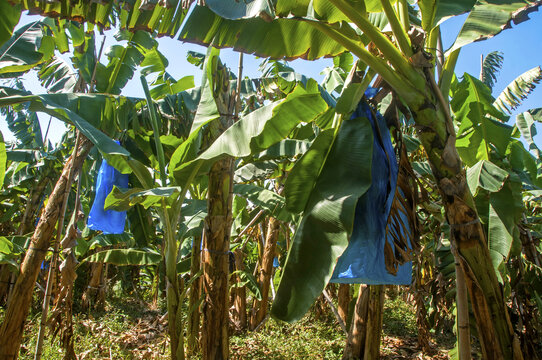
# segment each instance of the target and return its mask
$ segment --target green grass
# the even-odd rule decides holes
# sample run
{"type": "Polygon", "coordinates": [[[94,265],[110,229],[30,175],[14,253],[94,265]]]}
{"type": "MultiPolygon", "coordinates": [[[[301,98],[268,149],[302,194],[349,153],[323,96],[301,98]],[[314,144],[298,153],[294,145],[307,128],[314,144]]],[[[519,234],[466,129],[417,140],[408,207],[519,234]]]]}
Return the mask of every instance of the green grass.
{"type": "Polygon", "coordinates": [[[231,347],[232,359],[267,359],[271,360],[288,359],[341,359],[345,340],[344,336],[338,325],[329,319],[323,319],[315,320],[310,314],[295,324],[288,324],[270,319],[259,332],[251,332],[235,335],[231,339],[231,347]]]}
{"type": "MultiPolygon", "coordinates": [[[[142,302],[131,297],[118,295],[109,297],[104,311],[93,311],[89,313],[78,313],[74,314],[75,351],[80,359],[168,359],[169,345],[166,334],[166,322],[157,320],[165,313],[165,305],[162,300],[155,309],[150,309],[142,302]]],[[[247,331],[239,334],[232,334],[230,338],[231,359],[277,360],[282,359],[341,359],[345,340],[345,336],[330,311],[324,306],[325,312],[316,317],[314,308],[301,321],[289,325],[269,318],[258,332],[247,331]]],[[[382,350],[386,359],[391,359],[406,347],[415,349],[416,345],[416,328],[415,309],[398,296],[385,301],[382,350]],[[404,345],[388,345],[399,342],[404,345]]],[[[40,314],[36,306],[29,317],[26,327],[20,359],[25,360],[33,359],[40,314]]],[[[42,360],[61,360],[64,353],[60,350],[59,337],[52,341],[48,331],[42,360]]],[[[3,317],[3,311],[0,307],[0,322],[3,317]]]]}
{"type": "Polygon", "coordinates": [[[383,331],[384,335],[393,336],[408,336],[413,337],[417,336],[416,315],[416,311],[414,307],[402,300],[400,296],[398,296],[392,299],[387,298],[384,305],[383,320],[383,331]]]}

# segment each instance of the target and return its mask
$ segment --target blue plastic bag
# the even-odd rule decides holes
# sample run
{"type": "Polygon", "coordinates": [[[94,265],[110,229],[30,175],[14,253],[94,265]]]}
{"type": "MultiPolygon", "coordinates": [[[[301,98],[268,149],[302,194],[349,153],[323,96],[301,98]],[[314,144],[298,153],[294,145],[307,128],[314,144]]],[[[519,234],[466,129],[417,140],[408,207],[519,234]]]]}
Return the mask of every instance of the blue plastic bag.
{"type": "Polygon", "coordinates": [[[104,159],[99,170],[96,182],[96,195],[87,220],[87,225],[90,229],[102,231],[105,234],[119,234],[124,232],[126,217],[126,211],[104,210],[105,199],[112,190],[114,185],[120,188],[124,189],[128,188],[128,174],[122,174],[113,167],[104,159]]]}
{"type": "MultiPolygon", "coordinates": [[[[361,101],[352,117],[366,117],[371,121],[374,137],[372,163],[372,183],[370,188],[358,201],[356,207],[353,231],[348,246],[338,260],[334,272],[330,281],[337,283],[359,283],[373,285],[389,284],[406,285],[411,283],[412,263],[408,262],[399,266],[396,275],[392,275],[386,270],[384,254],[384,248],[386,240],[386,228],[397,184],[398,168],[397,161],[388,129],[383,118],[378,113],[375,119],[367,103],[361,101]]],[[[400,214],[404,225],[408,227],[409,223],[406,214],[400,214]]],[[[393,248],[393,241],[388,241],[393,248]]]]}

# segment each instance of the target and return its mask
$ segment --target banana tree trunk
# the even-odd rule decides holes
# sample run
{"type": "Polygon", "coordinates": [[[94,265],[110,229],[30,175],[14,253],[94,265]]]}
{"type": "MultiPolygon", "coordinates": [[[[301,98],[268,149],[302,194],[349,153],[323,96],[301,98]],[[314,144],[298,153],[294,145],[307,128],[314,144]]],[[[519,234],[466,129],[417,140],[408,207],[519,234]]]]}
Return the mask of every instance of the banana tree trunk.
{"type": "Polygon", "coordinates": [[[9,265],[0,265],[0,305],[7,301],[8,292],[10,287],[11,272],[8,266],[9,265]]]}
{"type": "Polygon", "coordinates": [[[261,300],[254,299],[253,310],[253,316],[251,317],[250,326],[253,331],[262,322],[265,318],[268,311],[268,301],[271,277],[273,270],[273,260],[275,256],[276,245],[279,232],[280,222],[271,216],[268,223],[268,227],[266,235],[266,240],[258,278],[258,283],[261,293],[261,300]]]}
{"type": "Polygon", "coordinates": [[[338,295],[337,294],[338,300],[338,312],[340,317],[345,324],[347,324],[347,322],[350,300],[351,300],[350,291],[350,284],[339,284],[338,295]]]}
{"type": "Polygon", "coordinates": [[[13,289],[13,295],[9,300],[4,320],[0,329],[0,347],[3,360],[17,359],[22,337],[24,323],[30,308],[34,286],[37,279],[41,264],[45,258],[46,253],[51,241],[60,212],[65,192],[70,186],[92,147],[92,143],[82,136],[77,153],[68,159],[60,177],[55,186],[32,237],[30,245],[20,268],[20,273],[13,289]]]}
{"type": "MultiPolygon", "coordinates": [[[[246,290],[246,286],[235,286],[234,289],[234,311],[232,315],[232,318],[236,331],[242,331],[246,329],[247,325],[247,313],[246,290]]],[[[235,261],[235,267],[237,271],[244,271],[244,255],[243,250],[238,248],[234,251],[235,261]]],[[[241,282],[241,277],[242,276],[238,275],[236,281],[241,282]]]]}
{"type": "Polygon", "coordinates": [[[470,333],[469,322],[469,316],[468,297],[464,274],[459,262],[460,262],[459,256],[455,248],[452,248],[452,252],[454,257],[456,280],[456,300],[457,316],[456,320],[457,328],[457,334],[459,354],[459,360],[471,359],[470,333]]]}
{"type": "Polygon", "coordinates": [[[229,358],[228,317],[229,303],[228,294],[228,274],[229,246],[232,217],[232,199],[234,162],[232,157],[217,161],[212,167],[209,174],[208,197],[208,214],[205,220],[202,260],[203,272],[203,287],[205,295],[205,300],[203,308],[202,355],[204,360],[223,360],[229,358]]]}
{"type": "Polygon", "coordinates": [[[371,285],[369,288],[369,296],[366,331],[366,336],[363,359],[366,360],[371,360],[378,359],[380,354],[380,343],[382,328],[384,300],[384,293],[385,287],[382,285],[371,285]]]}
{"type": "Polygon", "coordinates": [[[50,181],[50,177],[51,173],[47,172],[41,176],[43,176],[38,182],[35,187],[31,190],[29,198],[20,224],[19,231],[19,235],[23,235],[28,233],[32,229],[38,209],[46,188],[50,181]]]}
{"type": "MultiPolygon", "coordinates": [[[[195,279],[190,286],[189,303],[189,309],[187,335],[187,353],[190,355],[195,355],[199,350],[198,342],[200,326],[200,320],[201,316],[199,308],[199,302],[201,295],[201,279],[195,279]]],[[[194,239],[192,249],[191,271],[190,275],[192,279],[200,271],[201,261],[201,253],[200,248],[202,239],[201,236],[195,236],[194,239]]]]}
{"type": "Polygon", "coordinates": [[[425,274],[424,267],[426,252],[424,247],[413,260],[413,281],[410,290],[415,304],[416,312],[417,338],[418,346],[422,349],[423,353],[430,354],[433,350],[430,344],[430,327],[428,322],[427,309],[425,303],[425,295],[427,292],[424,287],[425,281],[424,272],[425,274]]]}
{"type": "MultiPolygon", "coordinates": [[[[444,113],[442,106],[436,108],[437,100],[426,99],[423,103],[410,106],[424,147],[441,195],[447,219],[451,229],[451,240],[458,252],[479,331],[482,352],[485,359],[522,359],[519,342],[515,340],[502,289],[499,283],[491,260],[486,238],[476,210],[472,196],[467,186],[466,175],[455,146],[455,132],[450,118],[444,113]]],[[[431,88],[427,93],[433,93],[431,88]]]]}
{"type": "Polygon", "coordinates": [[[104,293],[102,284],[104,280],[104,262],[91,263],[90,274],[90,279],[87,287],[84,292],[82,296],[82,307],[85,311],[92,307],[95,309],[101,309],[101,306],[104,305],[102,301],[103,297],[100,293],[104,293]]]}
{"type": "Polygon", "coordinates": [[[356,359],[373,360],[379,358],[380,344],[380,339],[382,327],[384,296],[384,286],[380,285],[361,285],[350,330],[343,355],[343,360],[352,360],[356,359]]]}
{"type": "MultiPolygon", "coordinates": [[[[27,233],[32,229],[37,212],[46,187],[50,180],[50,171],[42,175],[42,178],[31,191],[25,209],[18,231],[19,236],[27,233]]],[[[10,285],[12,282],[12,277],[8,265],[0,265],[0,304],[7,301],[8,293],[10,289],[10,285]]]]}

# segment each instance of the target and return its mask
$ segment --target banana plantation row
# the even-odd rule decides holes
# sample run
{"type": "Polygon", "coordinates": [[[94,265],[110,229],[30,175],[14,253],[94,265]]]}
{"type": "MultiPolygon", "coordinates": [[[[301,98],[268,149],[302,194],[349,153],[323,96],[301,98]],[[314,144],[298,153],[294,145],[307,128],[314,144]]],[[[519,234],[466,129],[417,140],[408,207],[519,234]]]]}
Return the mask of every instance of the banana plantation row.
{"type": "Polygon", "coordinates": [[[504,59],[498,51],[486,55],[480,76],[453,73],[463,45],[495,36],[513,22],[520,23],[541,5],[539,1],[497,1],[315,0],[260,2],[215,1],[147,1],[9,0],[0,4],[0,109],[17,141],[0,143],[0,303],[5,309],[0,330],[0,359],[17,359],[31,302],[39,300],[42,316],[34,359],[40,359],[48,329],[59,336],[65,359],[75,359],[73,305],[86,309],[104,304],[109,275],[115,273],[132,278],[131,288],[150,292],[154,300],[166,296],[170,358],[230,359],[229,334],[233,331],[259,331],[269,317],[290,322],[301,319],[318,298],[327,300],[345,334],[344,359],[374,359],[379,357],[385,285],[407,285],[416,309],[419,345],[429,353],[431,334],[447,318],[456,319],[456,358],[471,359],[471,341],[476,343],[483,359],[536,359],[540,355],[542,291],[541,221],[542,167],[534,123],[542,121],[542,107],[510,116],[542,79],[540,66],[521,74],[499,95],[491,92],[504,59]],[[188,61],[204,71],[199,87],[191,75],[177,80],[168,73],[168,59],[159,51],[157,38],[163,35],[208,46],[207,54],[188,52],[188,61]],[[283,60],[334,57],[322,83],[298,73],[283,60]],[[65,121],[69,128],[58,145],[45,142],[37,112],[65,121]],[[440,26],[448,17],[469,13],[452,47],[443,50],[440,26]],[[243,77],[243,52],[264,57],[260,78],[243,77]],[[22,75],[34,71],[47,93],[34,95],[23,87],[22,75]],[[138,70],[143,98],[123,96],[123,89],[138,70]],[[239,63],[228,66],[221,61],[219,47],[239,50],[239,63]],[[98,35],[109,28],[116,28],[115,45],[105,48],[98,35]],[[33,23],[16,26],[24,10],[38,15],[33,23]]]}

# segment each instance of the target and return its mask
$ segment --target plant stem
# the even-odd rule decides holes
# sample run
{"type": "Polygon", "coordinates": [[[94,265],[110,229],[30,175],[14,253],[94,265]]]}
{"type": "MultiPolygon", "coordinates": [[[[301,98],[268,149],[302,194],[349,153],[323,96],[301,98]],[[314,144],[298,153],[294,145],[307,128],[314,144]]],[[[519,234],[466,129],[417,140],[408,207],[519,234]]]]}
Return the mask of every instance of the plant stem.
{"type": "Polygon", "coordinates": [[[24,327],[24,322],[28,314],[32,300],[32,295],[40,269],[40,265],[44,259],[53,235],[54,229],[60,213],[65,192],[71,185],[73,178],[68,176],[79,170],[93,145],[86,137],[82,136],[80,148],[75,157],[70,157],[64,166],[60,177],[56,183],[47,203],[44,207],[28,248],[20,267],[19,275],[12,291],[0,330],[0,348],[7,359],[17,358],[22,338],[22,334],[24,327]]]}
{"type": "Polygon", "coordinates": [[[88,92],[91,93],[93,92],[95,87],[96,81],[96,76],[97,66],[99,62],[102,55],[104,46],[105,44],[106,36],[104,35],[97,58],[93,71],[91,78],[91,80],[89,90],[88,92]]]}
{"type": "Polygon", "coordinates": [[[236,87],[235,101],[234,116],[234,121],[238,121],[238,117],[241,107],[241,86],[242,82],[243,64],[243,55],[244,55],[241,51],[239,54],[238,76],[236,87]]]}
{"type": "Polygon", "coordinates": [[[460,51],[460,49],[456,49],[450,54],[444,63],[443,69],[441,75],[439,79],[439,85],[441,92],[444,96],[446,103],[449,103],[449,96],[451,84],[454,74],[456,65],[460,51]]]}
{"type": "Polygon", "coordinates": [[[443,70],[444,62],[444,56],[442,40],[442,35],[439,27],[439,35],[437,41],[436,57],[437,59],[436,63],[437,67],[437,71],[439,82],[441,78],[443,70]]]}
{"type": "Polygon", "coordinates": [[[155,144],[158,158],[160,175],[162,186],[166,186],[167,180],[167,176],[165,172],[165,158],[163,149],[161,144],[160,137],[158,121],[158,116],[152,100],[148,86],[145,77],[141,74],[141,82],[144,90],[147,103],[149,110],[151,120],[151,124],[153,129],[155,144]]]}
{"type": "MultiPolygon", "coordinates": [[[[36,350],[34,360],[38,360],[41,359],[45,331],[52,292],[52,288],[55,281],[57,264],[58,260],[58,255],[61,239],[68,199],[71,188],[71,183],[66,188],[60,212],[60,216],[58,220],[56,239],[53,249],[52,259],[50,263],[47,282],[42,307],[42,311],[40,325],[38,333],[38,338],[36,346],[36,350]]],[[[76,130],[77,134],[74,147],[72,154],[72,158],[75,158],[78,150],[81,134],[76,130]]],[[[73,168],[69,168],[68,178],[71,180],[73,168]]]]}
{"type": "Polygon", "coordinates": [[[176,262],[177,256],[177,243],[175,238],[174,229],[171,224],[170,213],[167,208],[166,200],[162,198],[162,209],[161,216],[164,226],[164,233],[166,241],[165,257],[166,269],[166,281],[167,285],[166,289],[167,295],[168,321],[168,331],[170,336],[171,348],[171,360],[184,360],[184,348],[182,338],[182,331],[178,331],[179,323],[182,319],[177,316],[180,305],[180,294],[177,276],[176,262]]]}
{"type": "MultiPolygon", "coordinates": [[[[431,54],[433,60],[437,58],[437,49],[438,39],[440,35],[439,25],[430,31],[428,38],[426,42],[425,50],[431,54]]],[[[434,74],[434,67],[432,67],[431,70],[434,74]]]]}
{"type": "Polygon", "coordinates": [[[166,241],[165,246],[165,257],[167,289],[167,301],[169,329],[168,328],[171,344],[171,352],[172,360],[185,360],[184,345],[184,341],[182,317],[182,298],[178,280],[177,265],[177,259],[178,249],[175,234],[181,215],[181,209],[185,199],[189,187],[202,164],[200,162],[194,169],[187,180],[182,189],[171,210],[169,210],[165,199],[162,199],[161,206],[161,216],[164,226],[164,233],[166,241]]]}
{"type": "Polygon", "coordinates": [[[310,24],[342,45],[358,57],[365,63],[372,68],[384,78],[388,84],[402,96],[406,99],[412,99],[413,95],[417,95],[417,91],[409,82],[404,80],[396,74],[395,70],[388,66],[386,62],[372,54],[365,48],[360,46],[333,28],[320,22],[309,21],[310,24]]]}
{"type": "MultiPolygon", "coordinates": [[[[417,88],[423,88],[424,80],[417,72],[404,56],[382,32],[370,22],[367,18],[360,15],[359,12],[344,0],[329,0],[329,2],[336,6],[343,13],[361,30],[362,30],[383,54],[388,61],[417,88]]],[[[378,71],[385,79],[384,75],[378,71]]],[[[348,49],[352,51],[349,47],[348,49]]]]}
{"type": "Polygon", "coordinates": [[[405,32],[408,34],[408,32],[410,28],[410,20],[408,4],[406,0],[399,0],[397,3],[397,9],[401,23],[405,32]]]}
{"type": "MultiPolygon", "coordinates": [[[[255,223],[260,217],[262,215],[265,213],[265,210],[260,210],[239,234],[236,238],[232,243],[234,243],[238,242],[241,238],[255,223]]],[[[249,238],[247,237],[241,244],[240,248],[244,250],[244,248],[249,238]]]]}
{"type": "Polygon", "coordinates": [[[267,314],[268,310],[268,303],[270,284],[272,282],[273,264],[273,260],[275,256],[277,241],[279,233],[280,223],[277,219],[270,217],[267,227],[266,240],[264,245],[263,254],[261,258],[258,277],[257,279],[259,287],[261,291],[261,300],[254,299],[253,306],[253,310],[250,322],[251,327],[253,330],[263,321],[267,314]]]}
{"type": "Polygon", "coordinates": [[[456,301],[457,313],[456,320],[459,355],[459,360],[466,360],[471,359],[470,332],[469,329],[469,317],[468,296],[464,272],[461,267],[459,255],[453,241],[451,243],[451,248],[454,258],[456,277],[456,301]]]}
{"type": "Polygon", "coordinates": [[[413,54],[410,40],[403,26],[400,22],[389,0],[380,0],[391,27],[399,48],[406,57],[410,58],[413,54]]]}

